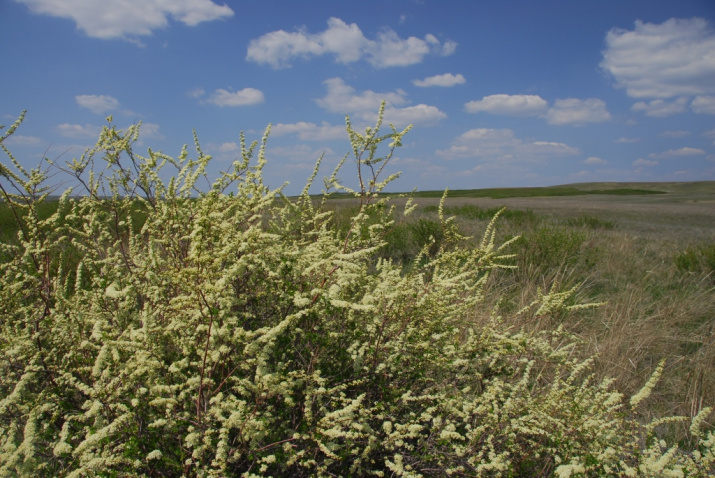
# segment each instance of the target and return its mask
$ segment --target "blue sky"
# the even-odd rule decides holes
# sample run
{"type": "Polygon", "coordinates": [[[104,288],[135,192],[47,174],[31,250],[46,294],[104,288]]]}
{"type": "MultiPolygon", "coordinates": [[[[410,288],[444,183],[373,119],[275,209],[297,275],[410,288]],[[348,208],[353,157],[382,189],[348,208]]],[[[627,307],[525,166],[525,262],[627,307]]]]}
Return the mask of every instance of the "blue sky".
{"type": "MultiPolygon", "coordinates": [[[[414,124],[389,169],[403,173],[391,190],[536,186],[595,181],[686,181],[715,179],[715,3],[711,0],[548,0],[406,0],[320,1],[102,0],[6,0],[0,3],[0,42],[3,46],[0,92],[0,123],[8,125],[26,108],[27,120],[7,145],[27,168],[36,165],[42,156],[69,160],[93,144],[107,114],[121,127],[142,121],[140,153],[150,147],[175,157],[196,131],[205,151],[214,156],[210,174],[227,167],[237,155],[240,130],[251,140],[260,138],[268,122],[273,124],[268,146],[266,178],[272,188],[288,180],[287,193],[299,192],[321,152],[326,154],[324,176],[349,149],[343,121],[347,113],[360,129],[373,121],[381,100],[388,100],[386,119],[399,127],[414,124]]],[[[350,185],[354,168],[349,163],[341,176],[350,185]]]]}

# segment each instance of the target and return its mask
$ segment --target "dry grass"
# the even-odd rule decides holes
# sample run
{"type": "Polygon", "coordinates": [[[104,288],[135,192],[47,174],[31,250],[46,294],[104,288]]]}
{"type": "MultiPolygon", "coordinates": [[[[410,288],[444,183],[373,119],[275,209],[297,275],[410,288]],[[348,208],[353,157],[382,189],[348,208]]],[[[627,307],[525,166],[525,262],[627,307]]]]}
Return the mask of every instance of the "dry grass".
{"type": "MultiPolygon", "coordinates": [[[[662,358],[667,358],[667,369],[651,399],[650,412],[657,415],[676,414],[694,417],[704,406],[715,405],[715,272],[706,265],[692,270],[681,270],[675,260],[688,249],[715,245],[715,191],[711,182],[710,188],[698,187],[689,192],[683,185],[674,185],[670,194],[654,196],[592,196],[556,198],[448,199],[446,205],[454,212],[470,204],[484,209],[507,206],[510,210],[533,210],[533,220],[502,220],[498,226],[501,240],[523,234],[524,240],[517,242],[513,249],[520,257],[517,271],[503,273],[492,281],[490,296],[506,298],[501,308],[515,310],[530,302],[539,288],[547,289],[557,281],[562,288],[582,283],[577,298],[582,302],[606,302],[603,306],[567,317],[533,317],[513,326],[536,330],[563,325],[583,342],[582,354],[597,354],[597,375],[614,377],[618,388],[625,393],[635,393],[641,388],[662,358]]],[[[479,238],[488,221],[457,216],[462,231],[479,238]]],[[[417,201],[421,206],[413,219],[436,220],[435,206],[439,200],[425,198],[417,201]]]]}

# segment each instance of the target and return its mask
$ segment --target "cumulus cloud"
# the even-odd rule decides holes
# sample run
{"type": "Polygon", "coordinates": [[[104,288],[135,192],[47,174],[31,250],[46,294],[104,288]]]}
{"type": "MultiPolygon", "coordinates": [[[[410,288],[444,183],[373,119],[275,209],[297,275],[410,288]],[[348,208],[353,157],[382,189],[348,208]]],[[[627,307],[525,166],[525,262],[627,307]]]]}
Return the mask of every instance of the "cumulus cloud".
{"type": "Polygon", "coordinates": [[[389,105],[398,106],[406,103],[406,93],[402,90],[398,90],[394,92],[377,93],[371,90],[367,90],[357,95],[355,89],[347,84],[340,78],[331,78],[323,82],[327,88],[327,94],[322,98],[316,100],[317,104],[330,112],[346,114],[352,112],[360,112],[373,111],[373,115],[377,110],[384,99],[389,105]]]}
{"type": "Polygon", "coordinates": [[[680,130],[669,130],[668,131],[664,131],[658,135],[662,137],[675,138],[681,138],[690,135],[690,131],[680,130]]]}
{"type": "Polygon", "coordinates": [[[438,150],[437,154],[445,159],[473,158],[485,161],[536,160],[555,155],[575,155],[581,153],[578,149],[559,142],[537,141],[527,141],[517,138],[512,129],[500,129],[476,128],[467,131],[455,139],[452,146],[445,150],[438,150]]]}
{"type": "Polygon", "coordinates": [[[441,48],[441,52],[440,52],[442,56],[450,56],[455,53],[456,49],[458,45],[456,42],[449,40],[443,44],[441,48]]]}
{"type": "Polygon", "coordinates": [[[271,136],[281,136],[291,134],[297,134],[299,139],[307,141],[322,141],[338,139],[342,139],[346,137],[345,126],[339,125],[334,125],[324,122],[320,125],[310,122],[288,123],[290,124],[279,123],[271,127],[271,136]]]}
{"type": "Polygon", "coordinates": [[[700,18],[684,19],[672,18],[661,24],[652,24],[636,20],[634,30],[612,29],[606,36],[606,46],[600,66],[612,75],[618,88],[625,88],[628,95],[635,98],[669,98],[679,96],[692,96],[706,94],[715,92],[715,84],[712,80],[715,75],[715,35],[705,19],[700,18]]]}
{"type": "MultiPolygon", "coordinates": [[[[447,117],[446,114],[434,106],[422,104],[400,108],[386,108],[385,113],[385,122],[394,124],[397,127],[404,127],[410,124],[419,124],[423,125],[434,124],[447,117]]],[[[371,115],[368,113],[365,119],[369,119],[371,116],[374,117],[374,113],[371,115]]]]}
{"type": "Polygon", "coordinates": [[[592,156],[583,161],[585,164],[594,165],[603,165],[607,164],[607,161],[606,161],[601,158],[592,156]]]}
{"type": "Polygon", "coordinates": [[[226,153],[235,152],[240,150],[240,146],[235,142],[225,142],[218,146],[218,151],[222,153],[226,153]]]}
{"type": "Polygon", "coordinates": [[[694,98],[691,104],[691,108],[693,112],[700,114],[708,114],[715,115],[715,96],[699,96],[694,98]]]}
{"type": "Polygon", "coordinates": [[[623,137],[619,138],[614,142],[623,144],[636,143],[640,141],[640,139],[638,138],[634,138],[623,137]]]}
{"type": "Polygon", "coordinates": [[[8,138],[4,142],[5,144],[15,146],[36,146],[42,144],[43,140],[37,137],[24,135],[14,134],[8,138]]]}
{"type": "Polygon", "coordinates": [[[667,101],[662,99],[658,99],[647,102],[639,102],[634,104],[631,108],[632,111],[644,112],[646,116],[655,117],[664,117],[684,112],[686,108],[688,101],[687,97],[681,97],[673,101],[667,101]]]}
{"type": "Polygon", "coordinates": [[[513,130],[507,129],[499,129],[478,128],[469,130],[457,137],[452,146],[446,150],[438,150],[437,154],[446,159],[453,159],[469,157],[475,157],[479,158],[488,157],[500,157],[511,156],[511,154],[522,142],[515,137],[513,130]]]}
{"type": "Polygon", "coordinates": [[[365,52],[368,42],[356,24],[349,25],[337,18],[329,18],[328,23],[328,29],[319,34],[310,34],[303,30],[295,32],[288,32],[281,30],[271,32],[251,41],[248,47],[246,59],[261,64],[268,64],[275,68],[281,68],[290,66],[290,60],[297,58],[306,59],[328,53],[335,55],[337,63],[350,63],[359,60],[365,52]]]}
{"type": "Polygon", "coordinates": [[[556,100],[553,107],[548,110],[546,116],[548,124],[557,125],[569,124],[578,125],[582,125],[586,123],[593,123],[602,122],[610,120],[611,116],[602,100],[594,98],[583,100],[572,98],[556,100]]]}
{"type": "Polygon", "coordinates": [[[267,33],[250,42],[247,51],[246,59],[261,64],[267,64],[275,68],[288,68],[295,58],[308,59],[328,54],[334,56],[336,61],[343,64],[352,63],[364,58],[375,67],[379,68],[417,64],[428,54],[437,54],[445,56],[453,54],[457,44],[448,40],[443,44],[433,35],[429,34],[422,39],[416,37],[400,38],[396,32],[390,29],[385,29],[377,35],[375,40],[369,40],[355,23],[349,24],[338,18],[330,17],[327,29],[318,33],[310,33],[304,29],[293,32],[279,30],[267,33]]]}
{"type": "Polygon", "coordinates": [[[155,123],[150,123],[142,122],[140,128],[140,137],[144,139],[164,139],[164,135],[160,133],[159,129],[161,129],[159,125],[155,123]]]}
{"type": "Polygon", "coordinates": [[[639,166],[637,167],[644,166],[654,166],[660,163],[657,162],[659,161],[652,160],[648,160],[641,158],[640,158],[633,162],[633,166],[639,166]]]}
{"type": "Polygon", "coordinates": [[[394,167],[403,171],[408,171],[413,174],[419,174],[420,178],[425,178],[433,180],[438,176],[442,176],[449,170],[442,164],[420,158],[395,156],[391,161],[394,167]]]}
{"type": "Polygon", "coordinates": [[[369,121],[373,120],[376,112],[379,108],[382,101],[386,100],[385,122],[394,124],[398,126],[404,126],[408,124],[434,124],[447,116],[436,107],[422,104],[411,106],[405,106],[408,102],[405,91],[399,89],[396,91],[379,93],[369,90],[357,93],[354,88],[346,84],[341,78],[333,78],[323,81],[327,88],[327,92],[325,96],[316,100],[317,104],[328,111],[336,113],[355,115],[360,118],[369,121]]]}
{"type": "Polygon", "coordinates": [[[99,126],[88,124],[84,125],[65,123],[56,126],[62,136],[74,138],[97,138],[101,131],[101,127],[99,126]]]}
{"type": "Polygon", "coordinates": [[[559,142],[535,141],[530,143],[526,143],[522,149],[526,152],[531,153],[554,154],[562,154],[571,155],[580,153],[578,149],[559,142]]]}
{"type": "Polygon", "coordinates": [[[200,87],[196,87],[186,92],[187,96],[191,97],[192,98],[198,98],[202,97],[205,93],[204,89],[200,87]]]}
{"type": "Polygon", "coordinates": [[[433,87],[431,86],[449,87],[465,83],[466,81],[465,77],[461,74],[454,75],[450,73],[444,73],[446,74],[432,76],[421,80],[418,79],[411,82],[416,86],[421,87],[433,87]]]}
{"type": "Polygon", "coordinates": [[[419,63],[430,51],[430,43],[416,37],[410,37],[406,39],[401,39],[393,30],[387,30],[378,34],[378,40],[371,45],[368,61],[376,67],[405,66],[419,63]]]}
{"type": "Polygon", "coordinates": [[[472,113],[486,112],[494,114],[523,117],[536,116],[545,118],[549,124],[558,125],[566,124],[581,125],[588,123],[602,122],[610,120],[611,116],[602,100],[593,98],[583,100],[574,98],[557,99],[551,109],[546,100],[537,95],[518,95],[497,94],[485,96],[480,100],[470,101],[464,105],[465,111],[472,113]]]}
{"type": "Polygon", "coordinates": [[[465,104],[465,110],[470,113],[477,113],[482,111],[495,114],[514,116],[535,116],[540,115],[546,112],[548,105],[544,99],[537,95],[518,95],[496,94],[483,97],[481,100],[471,101],[465,104]]]}
{"type": "Polygon", "coordinates": [[[75,99],[78,105],[88,109],[96,114],[107,114],[117,109],[120,104],[118,100],[112,96],[100,95],[76,95],[75,99]]]}
{"type": "Polygon", "coordinates": [[[218,89],[213,92],[206,101],[208,103],[223,107],[232,107],[252,105],[262,103],[264,100],[264,95],[260,90],[253,88],[245,88],[234,93],[224,89],[218,89]]]}
{"type": "Polygon", "coordinates": [[[703,150],[698,148],[688,147],[681,147],[683,148],[669,150],[659,153],[652,153],[648,156],[651,158],[665,158],[682,157],[703,155],[707,153],[703,150]]]}
{"type": "Polygon", "coordinates": [[[331,148],[314,148],[308,145],[302,144],[288,146],[276,146],[269,148],[268,154],[273,158],[281,158],[281,167],[287,170],[302,170],[309,171],[313,169],[318,158],[322,155],[329,157],[333,157],[337,155],[331,148]]]}
{"type": "Polygon", "coordinates": [[[105,39],[123,38],[128,39],[134,37],[150,35],[154,30],[167,27],[170,18],[189,26],[194,26],[200,23],[233,16],[233,10],[225,4],[219,5],[210,0],[107,0],[97,1],[75,0],[15,0],[28,6],[31,12],[73,20],[78,28],[90,37],[105,39]]]}

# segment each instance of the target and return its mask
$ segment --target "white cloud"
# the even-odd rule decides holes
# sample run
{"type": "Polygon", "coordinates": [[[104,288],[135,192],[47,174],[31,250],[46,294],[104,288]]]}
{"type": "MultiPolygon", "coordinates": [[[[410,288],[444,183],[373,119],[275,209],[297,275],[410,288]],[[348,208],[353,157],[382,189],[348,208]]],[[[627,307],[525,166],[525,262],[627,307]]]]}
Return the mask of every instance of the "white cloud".
{"type": "Polygon", "coordinates": [[[78,105],[88,109],[96,114],[107,114],[118,108],[120,104],[118,100],[112,96],[100,95],[76,95],[75,99],[78,105]]]}
{"type": "Polygon", "coordinates": [[[654,166],[658,164],[659,164],[658,161],[651,160],[647,160],[642,158],[640,158],[633,162],[633,166],[654,166]]]}
{"type": "Polygon", "coordinates": [[[715,75],[715,35],[704,18],[684,19],[672,18],[661,24],[654,24],[636,21],[634,30],[612,29],[606,36],[606,46],[600,66],[612,75],[618,88],[625,88],[628,95],[637,98],[667,98],[686,95],[699,95],[715,92],[715,84],[712,80],[715,75]]]}
{"type": "Polygon", "coordinates": [[[340,139],[344,139],[346,136],[345,126],[339,125],[334,125],[324,122],[320,125],[308,122],[299,122],[287,124],[279,123],[271,127],[271,135],[280,136],[290,134],[297,134],[299,139],[306,141],[322,141],[340,139]]]}
{"type": "Polygon", "coordinates": [[[681,148],[668,150],[661,153],[652,153],[648,156],[651,158],[664,158],[681,157],[703,155],[707,153],[703,150],[698,148],[688,147],[683,147],[681,148]]]}
{"type": "Polygon", "coordinates": [[[264,100],[264,95],[260,90],[252,88],[245,88],[234,93],[224,89],[216,89],[206,101],[208,103],[223,107],[227,106],[232,107],[252,105],[262,103],[264,100]]]}
{"type": "Polygon", "coordinates": [[[559,142],[534,141],[530,143],[526,143],[522,149],[524,152],[550,154],[565,154],[570,155],[579,153],[578,149],[559,142]]]}
{"type": "Polygon", "coordinates": [[[553,107],[548,110],[546,117],[549,124],[558,125],[566,124],[581,125],[587,123],[608,121],[611,117],[609,112],[606,109],[606,105],[602,100],[594,98],[583,100],[572,98],[556,100],[553,107]]]}
{"type": "Polygon", "coordinates": [[[669,130],[668,131],[664,131],[658,135],[662,137],[677,138],[681,138],[690,135],[690,131],[680,130],[669,130]]]}
{"type": "Polygon", "coordinates": [[[607,161],[603,160],[602,158],[596,157],[590,157],[585,160],[584,161],[585,164],[594,165],[603,165],[607,164],[607,161]]]}
{"type": "Polygon", "coordinates": [[[621,137],[614,142],[618,143],[627,144],[632,143],[636,143],[640,141],[640,138],[635,138],[621,137]]]}
{"type": "Polygon", "coordinates": [[[233,10],[225,4],[218,5],[209,0],[104,0],[100,1],[78,0],[15,0],[27,5],[33,13],[71,19],[76,23],[77,28],[83,31],[90,37],[106,39],[121,38],[125,39],[152,34],[153,30],[167,27],[169,17],[188,26],[194,26],[200,23],[233,16],[233,10]]]}
{"type": "Polygon", "coordinates": [[[422,87],[429,87],[433,86],[448,87],[454,86],[460,84],[464,84],[466,81],[465,77],[461,74],[454,75],[450,73],[445,73],[445,74],[428,77],[422,80],[413,80],[412,82],[415,86],[422,87]]]}
{"type": "Polygon", "coordinates": [[[404,173],[418,174],[422,178],[433,180],[437,177],[442,177],[448,170],[444,165],[420,158],[395,156],[391,159],[391,163],[395,168],[400,170],[404,173]]]}
{"type": "Polygon", "coordinates": [[[328,54],[333,55],[338,63],[352,63],[364,58],[377,68],[396,66],[404,66],[419,63],[426,55],[431,53],[445,56],[453,54],[457,44],[449,41],[443,44],[433,35],[429,34],[422,39],[413,36],[406,39],[401,38],[392,29],[386,29],[379,33],[374,41],[366,38],[356,23],[348,24],[339,18],[331,17],[328,21],[328,28],[321,33],[310,33],[302,29],[295,32],[280,30],[267,33],[251,41],[248,47],[246,59],[261,64],[267,64],[275,68],[291,67],[291,61],[297,58],[308,59],[328,54]]]}
{"type": "Polygon", "coordinates": [[[386,100],[389,105],[394,106],[405,104],[407,101],[405,97],[406,93],[400,89],[395,92],[376,93],[371,90],[367,90],[357,95],[354,88],[348,85],[340,78],[332,78],[324,81],[328,91],[325,97],[316,100],[318,105],[331,112],[344,114],[360,112],[370,112],[374,115],[379,108],[382,100],[386,100]]]}
{"type": "Polygon", "coordinates": [[[698,96],[692,101],[691,106],[692,111],[699,114],[708,114],[715,115],[715,96],[698,96]]]}
{"type": "Polygon", "coordinates": [[[438,150],[437,154],[445,159],[474,158],[486,161],[536,160],[555,155],[573,155],[581,153],[578,149],[559,142],[535,141],[525,141],[515,137],[513,130],[509,129],[496,129],[478,128],[469,130],[456,138],[451,147],[446,150],[438,150]]]}
{"type": "Polygon", "coordinates": [[[452,159],[470,157],[484,158],[485,157],[502,157],[509,156],[522,143],[514,135],[513,131],[509,129],[498,129],[479,128],[469,130],[457,137],[452,146],[447,150],[438,150],[437,154],[446,159],[452,159]]]}
{"type": "Polygon", "coordinates": [[[101,132],[101,128],[102,127],[88,124],[84,125],[65,123],[56,126],[62,136],[74,138],[97,138],[101,132]]]}
{"type": "Polygon", "coordinates": [[[226,153],[239,151],[240,150],[240,146],[235,142],[224,142],[218,147],[218,151],[222,153],[226,153]]]}
{"type": "MultiPolygon", "coordinates": [[[[435,124],[448,116],[436,107],[419,103],[418,105],[401,108],[386,108],[385,113],[385,122],[394,124],[397,127],[404,127],[410,124],[422,124],[420,125],[435,124]]],[[[363,118],[368,119],[374,117],[374,111],[371,116],[369,113],[363,118]]]]}
{"type": "Polygon", "coordinates": [[[383,99],[386,101],[385,118],[386,123],[392,123],[396,126],[405,126],[409,124],[434,124],[447,116],[436,107],[422,104],[412,106],[400,107],[408,103],[404,90],[392,92],[377,93],[371,90],[367,90],[357,94],[354,88],[348,85],[340,78],[333,78],[324,81],[328,91],[324,97],[316,100],[317,104],[327,110],[334,113],[349,114],[369,121],[373,121],[383,99]]]}
{"type": "Polygon", "coordinates": [[[319,34],[310,34],[302,30],[295,32],[288,32],[281,30],[271,32],[251,41],[248,47],[246,59],[260,64],[264,63],[276,68],[289,67],[291,59],[298,58],[306,59],[328,53],[334,54],[338,63],[349,63],[357,61],[362,57],[369,43],[355,23],[350,25],[337,18],[329,18],[328,23],[328,29],[319,34]]]}
{"type": "Polygon", "coordinates": [[[140,128],[140,138],[147,139],[164,139],[164,136],[159,132],[160,126],[155,123],[150,123],[142,122],[140,128]]]}
{"type": "Polygon", "coordinates": [[[654,117],[664,117],[684,112],[686,108],[688,100],[687,97],[681,97],[671,102],[660,99],[653,100],[649,102],[639,102],[634,104],[631,108],[632,111],[643,111],[647,116],[654,117]]]}
{"type": "Polygon", "coordinates": [[[497,94],[483,97],[482,100],[471,101],[465,104],[465,110],[470,113],[476,113],[483,111],[495,114],[514,116],[536,116],[546,112],[548,105],[544,99],[537,95],[517,95],[497,94]]]}
{"type": "Polygon", "coordinates": [[[458,45],[456,42],[448,40],[442,45],[442,49],[441,52],[442,56],[450,56],[455,53],[456,49],[458,45]]]}
{"type": "Polygon", "coordinates": [[[204,89],[200,87],[197,87],[190,90],[186,93],[189,97],[194,98],[198,98],[202,97],[205,93],[204,89]]]}
{"type": "Polygon", "coordinates": [[[380,68],[395,66],[405,66],[419,63],[430,51],[430,44],[424,40],[414,37],[410,37],[406,39],[402,39],[398,37],[397,33],[392,30],[387,30],[378,34],[378,40],[371,45],[368,61],[374,66],[380,68]]]}
{"type": "Polygon", "coordinates": [[[302,170],[309,171],[313,169],[319,157],[324,154],[328,158],[337,156],[331,148],[312,148],[310,145],[301,144],[297,145],[280,147],[270,147],[267,152],[269,163],[272,158],[285,158],[289,162],[281,161],[281,167],[287,170],[302,170]]]}
{"type": "Polygon", "coordinates": [[[9,146],[36,146],[43,143],[43,140],[37,137],[22,135],[14,134],[6,139],[3,143],[9,146]]]}
{"type": "Polygon", "coordinates": [[[497,94],[484,97],[480,100],[471,101],[465,104],[465,111],[470,113],[487,112],[495,114],[526,117],[531,116],[545,117],[549,124],[558,125],[566,124],[581,125],[587,123],[602,122],[610,120],[611,116],[602,100],[594,98],[582,100],[574,98],[557,99],[552,107],[548,108],[548,102],[537,95],[519,95],[497,94]]]}

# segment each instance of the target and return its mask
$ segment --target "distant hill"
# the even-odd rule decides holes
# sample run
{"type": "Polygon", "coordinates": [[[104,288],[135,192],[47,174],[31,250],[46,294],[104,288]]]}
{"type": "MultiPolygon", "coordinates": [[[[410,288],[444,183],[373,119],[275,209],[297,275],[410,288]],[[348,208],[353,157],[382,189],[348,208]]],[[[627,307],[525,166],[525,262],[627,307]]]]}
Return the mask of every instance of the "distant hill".
{"type": "Polygon", "coordinates": [[[568,187],[587,190],[629,189],[656,190],[677,193],[711,193],[715,194],[715,181],[696,181],[692,182],[599,182],[566,184],[553,187],[568,187]]]}
{"type": "MultiPolygon", "coordinates": [[[[464,197],[475,198],[487,198],[500,199],[514,197],[546,197],[592,195],[645,195],[674,193],[681,194],[715,194],[715,181],[700,181],[696,182],[604,182],[576,183],[542,187],[490,188],[468,190],[464,189],[449,190],[449,197],[454,198],[464,197]]],[[[442,189],[432,191],[417,191],[414,197],[441,197],[443,193],[442,189]]]]}

